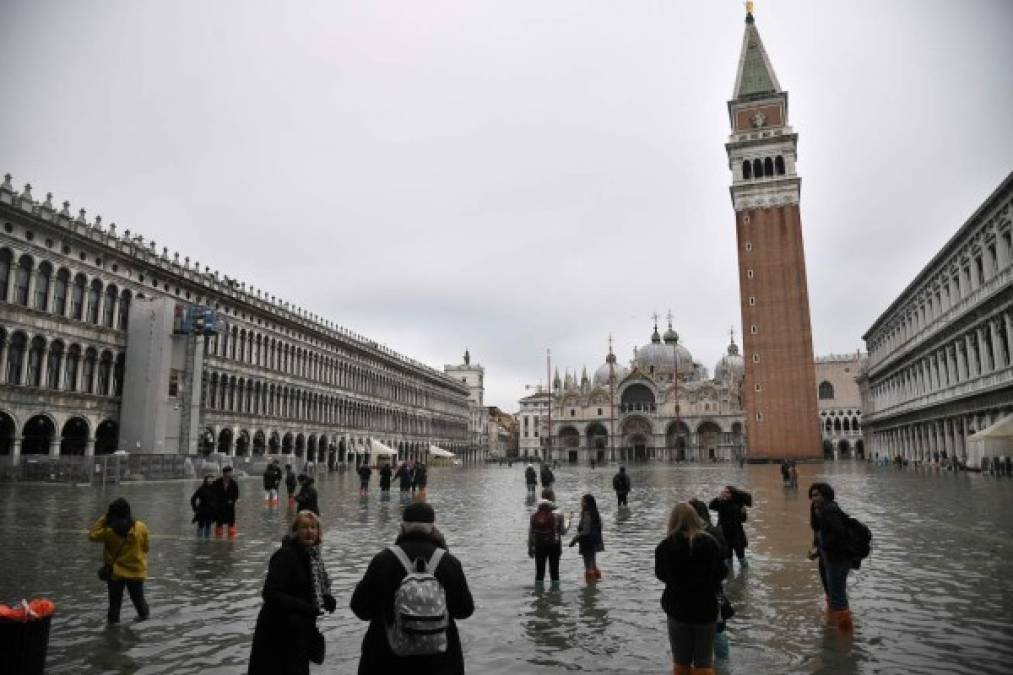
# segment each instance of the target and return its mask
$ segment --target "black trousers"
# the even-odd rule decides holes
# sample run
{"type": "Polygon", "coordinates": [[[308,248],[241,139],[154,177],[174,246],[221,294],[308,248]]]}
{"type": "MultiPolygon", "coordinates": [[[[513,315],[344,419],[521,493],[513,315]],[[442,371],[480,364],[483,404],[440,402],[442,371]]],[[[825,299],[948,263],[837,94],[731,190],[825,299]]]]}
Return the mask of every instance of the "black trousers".
{"type": "Polygon", "coordinates": [[[627,493],[617,493],[617,498],[618,506],[628,505],[627,501],[628,495],[627,493]]]}
{"type": "Polygon", "coordinates": [[[222,525],[234,526],[236,521],[235,508],[235,504],[226,504],[220,507],[215,519],[216,526],[224,526],[222,525]]]}
{"type": "Polygon", "coordinates": [[[129,580],[115,579],[107,582],[109,601],[109,606],[107,614],[107,618],[110,623],[115,623],[119,621],[124,589],[125,587],[140,619],[146,619],[150,612],[149,608],[144,596],[143,580],[129,580]]]}
{"type": "Polygon", "coordinates": [[[559,563],[561,555],[561,543],[557,543],[551,546],[535,546],[536,581],[544,581],[546,562],[547,560],[549,565],[550,579],[553,581],[559,581],[559,563]]]}

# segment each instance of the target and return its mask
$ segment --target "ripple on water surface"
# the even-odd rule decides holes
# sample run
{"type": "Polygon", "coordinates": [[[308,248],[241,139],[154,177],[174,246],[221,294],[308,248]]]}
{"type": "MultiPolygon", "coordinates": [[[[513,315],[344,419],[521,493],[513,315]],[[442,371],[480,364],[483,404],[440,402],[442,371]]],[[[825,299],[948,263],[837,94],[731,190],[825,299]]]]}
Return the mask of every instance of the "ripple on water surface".
{"type": "MultiPolygon", "coordinates": [[[[800,467],[802,491],[781,488],[777,466],[633,466],[630,470],[634,486],[629,511],[617,512],[610,488],[613,468],[561,467],[557,472],[557,500],[566,511],[577,511],[581,493],[597,495],[604,523],[606,550],[600,557],[604,582],[587,588],[576,549],[563,549],[561,592],[534,591],[533,564],[526,556],[526,526],[532,506],[525,498],[521,465],[431,470],[429,497],[453,553],[462,559],[476,603],[475,616],[459,623],[469,673],[670,673],[670,656],[652,558],[672,503],[692,497],[711,498],[728,482],[753,492],[755,505],[747,523],[750,567],[736,570],[726,589],[738,612],[730,624],[731,658],[717,662],[717,672],[732,675],[763,673],[1007,673],[1013,658],[1013,482],[976,476],[904,471],[846,463],[800,467]],[[843,508],[867,523],[875,534],[873,555],[849,581],[857,628],[851,639],[825,627],[822,595],[813,564],[804,557],[810,542],[805,484],[819,477],[834,485],[843,508]]],[[[52,597],[57,603],[48,659],[49,673],[245,673],[267,561],[288,526],[290,510],[264,508],[259,479],[244,479],[239,507],[240,537],[235,541],[193,538],[188,500],[197,482],[130,484],[104,490],[60,486],[0,485],[0,511],[4,546],[1,553],[0,600],[8,602],[23,595],[52,597]],[[153,534],[146,590],[153,612],[148,622],[132,623],[133,609],[125,599],[122,625],[105,628],[105,588],[95,577],[100,547],[87,541],[83,530],[113,497],[124,495],[153,534]]],[[[345,472],[317,479],[325,527],[325,556],[340,609],[319,622],[328,643],[327,663],[313,672],[355,673],[364,628],[347,607],[351,592],[373,554],[394,540],[402,506],[397,499],[359,498],[355,476],[345,472]]]]}

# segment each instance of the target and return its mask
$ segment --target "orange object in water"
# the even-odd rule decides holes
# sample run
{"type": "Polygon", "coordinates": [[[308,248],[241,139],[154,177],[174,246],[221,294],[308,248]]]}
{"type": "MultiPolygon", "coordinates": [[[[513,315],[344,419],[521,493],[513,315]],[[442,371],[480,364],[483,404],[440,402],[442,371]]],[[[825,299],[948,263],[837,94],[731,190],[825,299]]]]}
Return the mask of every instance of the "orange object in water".
{"type": "Polygon", "coordinates": [[[37,599],[33,599],[29,604],[30,611],[35,614],[36,618],[45,618],[53,615],[55,611],[55,603],[48,599],[44,598],[37,599]]]}

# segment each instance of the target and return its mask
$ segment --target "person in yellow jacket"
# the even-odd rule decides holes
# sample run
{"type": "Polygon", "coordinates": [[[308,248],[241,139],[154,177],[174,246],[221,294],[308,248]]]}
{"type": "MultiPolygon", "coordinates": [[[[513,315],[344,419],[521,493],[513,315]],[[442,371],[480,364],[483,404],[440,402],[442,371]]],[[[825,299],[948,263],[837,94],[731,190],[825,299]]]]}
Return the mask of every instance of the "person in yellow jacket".
{"type": "Polygon", "coordinates": [[[143,583],[147,576],[147,557],[149,549],[149,533],[145,523],[133,519],[128,501],[118,498],[109,504],[106,514],[98,519],[89,529],[89,537],[91,541],[104,543],[103,562],[112,570],[107,580],[109,603],[107,618],[109,623],[118,623],[124,590],[126,588],[140,620],[148,618],[150,611],[144,596],[143,583]]]}

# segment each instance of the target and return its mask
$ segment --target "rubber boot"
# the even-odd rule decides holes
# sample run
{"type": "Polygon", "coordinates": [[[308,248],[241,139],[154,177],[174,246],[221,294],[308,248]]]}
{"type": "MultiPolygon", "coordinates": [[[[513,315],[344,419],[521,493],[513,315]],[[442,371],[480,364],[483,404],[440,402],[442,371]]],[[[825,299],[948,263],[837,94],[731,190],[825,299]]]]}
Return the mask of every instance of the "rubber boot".
{"type": "Polygon", "coordinates": [[[717,658],[725,659],[729,658],[730,648],[728,637],[726,632],[723,631],[716,634],[714,641],[714,653],[717,658]]]}
{"type": "Polygon", "coordinates": [[[675,664],[672,671],[673,675],[691,675],[692,670],[690,665],[685,665],[675,664]]]}
{"type": "Polygon", "coordinates": [[[237,529],[235,525],[231,525],[228,529],[228,536],[231,540],[232,539],[236,538],[237,534],[237,529]]]}
{"type": "Polygon", "coordinates": [[[540,592],[544,591],[544,580],[539,579],[535,579],[535,591],[540,592]]]}
{"type": "Polygon", "coordinates": [[[832,623],[843,632],[852,632],[854,628],[852,616],[849,609],[844,609],[833,612],[834,616],[832,623]]]}
{"type": "Polygon", "coordinates": [[[603,576],[599,568],[595,567],[592,570],[596,580],[600,581],[603,577],[603,576]]]}
{"type": "Polygon", "coordinates": [[[560,581],[558,580],[552,580],[550,583],[550,591],[559,591],[560,589],[560,581]]]}
{"type": "Polygon", "coordinates": [[[216,525],[214,529],[214,536],[217,538],[221,538],[224,534],[224,529],[222,525],[216,525]]]}
{"type": "Polygon", "coordinates": [[[749,564],[746,558],[744,556],[738,559],[741,570],[749,567],[749,564]]]}
{"type": "Polygon", "coordinates": [[[691,675],[715,675],[715,670],[711,667],[693,667],[691,671],[691,675]]]}
{"type": "Polygon", "coordinates": [[[593,570],[586,570],[584,574],[586,584],[590,585],[596,581],[596,577],[593,570]]]}

